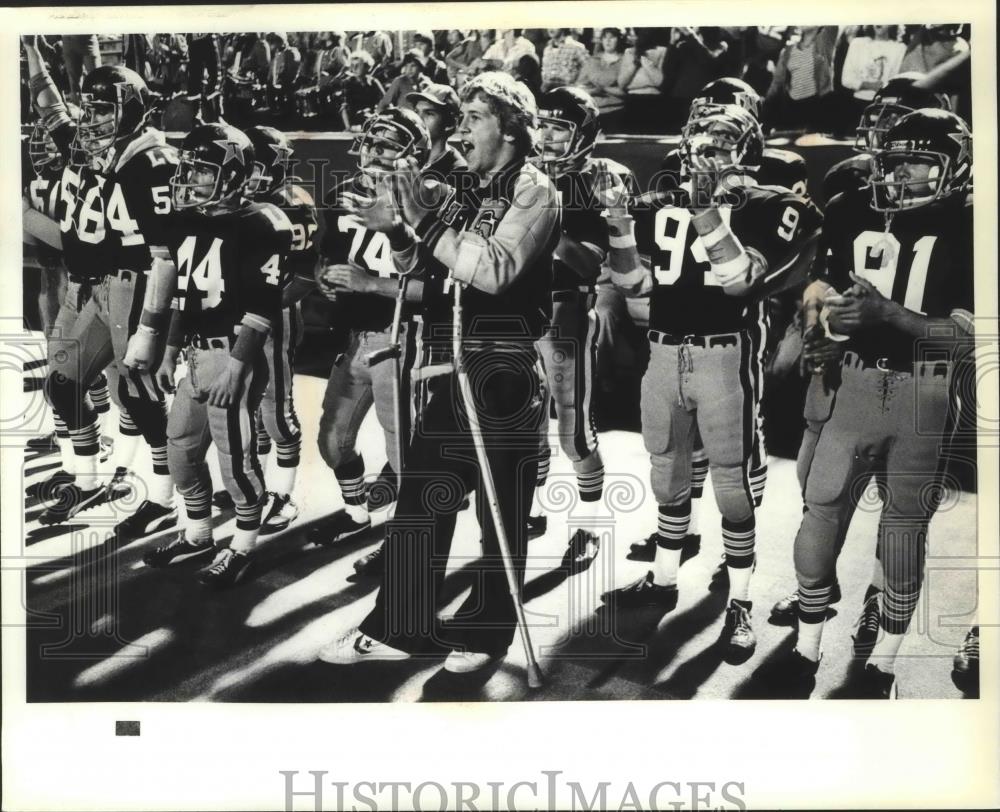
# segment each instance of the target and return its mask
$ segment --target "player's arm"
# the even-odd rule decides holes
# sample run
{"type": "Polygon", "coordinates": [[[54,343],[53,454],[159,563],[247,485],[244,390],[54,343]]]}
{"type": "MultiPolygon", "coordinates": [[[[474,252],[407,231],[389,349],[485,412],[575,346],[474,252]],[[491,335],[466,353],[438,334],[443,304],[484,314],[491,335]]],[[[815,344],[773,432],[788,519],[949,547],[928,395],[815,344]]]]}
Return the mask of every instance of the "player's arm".
{"type": "Polygon", "coordinates": [[[639,296],[647,294],[652,288],[652,277],[638,250],[635,236],[636,222],[629,208],[629,179],[611,171],[606,162],[601,161],[597,164],[594,183],[594,193],[598,203],[604,206],[603,217],[606,221],[607,237],[607,263],[609,267],[612,285],[627,296],[639,296]]]}
{"type": "Polygon", "coordinates": [[[561,261],[572,269],[583,281],[590,282],[595,281],[600,275],[604,257],[602,251],[595,245],[577,240],[563,230],[556,251],[556,255],[561,261]]]}
{"type": "Polygon", "coordinates": [[[472,232],[459,232],[442,221],[436,211],[428,213],[415,228],[417,235],[429,245],[435,258],[450,269],[455,280],[490,294],[500,294],[519,278],[551,243],[552,237],[560,228],[560,213],[559,201],[551,184],[535,183],[523,174],[515,186],[512,204],[489,237],[472,232]]]}
{"type": "Polygon", "coordinates": [[[75,130],[64,101],[38,49],[35,37],[23,37],[22,42],[24,46],[29,70],[29,90],[34,107],[38,110],[42,123],[51,134],[57,146],[65,157],[69,156],[70,145],[75,134],[75,130]]]}
{"type": "Polygon", "coordinates": [[[22,197],[22,215],[24,242],[35,242],[40,241],[58,250],[62,250],[62,244],[60,224],[45,214],[31,207],[27,197],[22,197]]]}

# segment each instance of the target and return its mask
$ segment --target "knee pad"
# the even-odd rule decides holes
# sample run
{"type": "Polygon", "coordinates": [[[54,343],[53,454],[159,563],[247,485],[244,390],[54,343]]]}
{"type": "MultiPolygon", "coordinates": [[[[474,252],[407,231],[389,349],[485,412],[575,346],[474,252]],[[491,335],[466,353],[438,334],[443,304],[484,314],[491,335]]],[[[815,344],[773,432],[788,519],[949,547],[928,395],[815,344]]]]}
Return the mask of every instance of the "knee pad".
{"type": "Polygon", "coordinates": [[[690,499],[691,492],[690,485],[690,477],[678,475],[677,467],[661,457],[652,456],[651,481],[651,489],[658,505],[678,505],[690,499]]]}
{"type": "Polygon", "coordinates": [[[85,420],[85,413],[89,411],[85,399],[85,390],[82,384],[57,372],[52,372],[46,377],[43,389],[46,400],[52,409],[57,413],[70,429],[79,429],[89,421],[85,420]]]}
{"type": "Polygon", "coordinates": [[[208,465],[203,455],[199,450],[186,448],[170,438],[166,443],[168,469],[177,489],[182,495],[195,492],[200,488],[206,486],[210,489],[210,475],[208,465]]]}
{"type": "Polygon", "coordinates": [[[754,509],[753,497],[744,478],[744,468],[740,466],[710,466],[711,476],[717,505],[723,518],[731,522],[743,522],[753,515],[754,509]]]}

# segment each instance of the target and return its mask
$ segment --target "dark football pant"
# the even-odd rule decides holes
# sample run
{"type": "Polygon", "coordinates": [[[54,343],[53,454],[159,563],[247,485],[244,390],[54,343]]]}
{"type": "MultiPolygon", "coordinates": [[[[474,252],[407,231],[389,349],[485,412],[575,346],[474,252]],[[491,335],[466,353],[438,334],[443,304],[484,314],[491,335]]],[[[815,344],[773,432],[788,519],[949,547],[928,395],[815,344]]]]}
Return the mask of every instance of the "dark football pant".
{"type": "Polygon", "coordinates": [[[940,499],[942,447],[951,421],[949,394],[951,370],[947,362],[917,363],[912,374],[866,366],[850,351],[843,358],[841,382],[833,397],[824,395],[822,379],[813,378],[804,410],[812,435],[800,454],[799,467],[806,509],[794,545],[794,560],[800,588],[816,597],[808,611],[821,619],[825,614],[839,550],[871,475],[880,474],[882,505],[878,536],[878,553],[886,577],[881,628],[895,634],[906,633],[922,586],[927,528],[940,499]]]}
{"type": "MultiPolygon", "coordinates": [[[[363,632],[394,647],[417,654],[435,643],[491,654],[505,653],[514,636],[516,620],[490,511],[480,479],[480,471],[455,375],[430,380],[428,403],[408,451],[408,462],[393,519],[388,524],[385,568],[375,607],[360,626],[363,632]],[[477,514],[482,532],[483,558],[467,566],[474,578],[471,593],[457,613],[445,640],[435,621],[458,512],[462,500],[470,490],[476,490],[477,514]]],[[[470,355],[467,362],[504,525],[519,583],[523,582],[526,553],[526,521],[536,477],[539,422],[542,418],[534,353],[526,351],[505,352],[502,364],[484,357],[481,364],[470,355]]]]}
{"type": "Polygon", "coordinates": [[[300,306],[296,305],[283,309],[281,321],[276,321],[265,342],[264,352],[268,368],[268,383],[261,402],[259,413],[265,433],[260,439],[257,450],[266,453],[269,449],[268,437],[277,447],[277,466],[285,468],[293,468],[299,466],[301,446],[301,427],[295,410],[293,396],[294,356],[302,335],[303,324],[300,306]]]}
{"type": "MultiPolygon", "coordinates": [[[[558,422],[560,447],[572,463],[576,474],[578,491],[581,501],[588,502],[598,501],[603,493],[604,467],[599,453],[592,401],[595,379],[596,347],[599,330],[599,319],[594,307],[595,294],[578,291],[558,291],[553,296],[553,315],[550,330],[536,343],[544,373],[542,382],[543,414],[548,415],[550,401],[554,402],[558,422]]],[[[537,486],[543,485],[547,476],[551,452],[548,441],[548,423],[546,419],[541,435],[541,456],[537,486]]]]}
{"type": "Polygon", "coordinates": [[[264,499],[264,482],[256,451],[256,413],[267,379],[267,366],[262,356],[249,373],[239,402],[227,409],[208,405],[204,399],[212,382],[227,371],[230,358],[230,343],[228,338],[212,338],[199,347],[190,347],[187,356],[187,374],[179,383],[171,406],[167,430],[169,469],[178,490],[184,498],[187,515],[191,519],[204,519],[211,515],[212,485],[206,456],[210,445],[216,446],[222,479],[236,507],[237,527],[251,531],[259,527],[264,499]]]}
{"type": "MultiPolygon", "coordinates": [[[[364,462],[356,449],[358,432],[371,407],[375,406],[376,416],[385,436],[387,460],[393,471],[399,471],[393,398],[394,365],[388,360],[369,368],[364,359],[370,353],[389,346],[389,330],[381,331],[352,331],[348,349],[335,360],[328,382],[324,398],[318,438],[319,450],[325,462],[335,472],[345,504],[357,506],[365,504],[364,462]]],[[[400,392],[403,420],[409,416],[406,370],[411,367],[415,353],[414,330],[409,322],[399,331],[404,353],[401,363],[403,371],[400,392]]],[[[404,438],[408,429],[403,426],[404,438]]]]}
{"type": "Polygon", "coordinates": [[[161,453],[166,444],[166,412],[165,397],[151,372],[140,372],[128,369],[122,363],[129,338],[137,328],[141,314],[146,283],[146,274],[132,271],[117,271],[93,286],[91,297],[80,310],[68,334],[55,343],[55,365],[51,365],[46,387],[49,403],[70,429],[77,455],[96,454],[96,438],[78,437],[78,433],[96,423],[96,416],[86,397],[86,390],[106,366],[114,362],[119,376],[118,397],[153,452],[153,472],[162,475],[168,474],[165,456],[161,453]]]}

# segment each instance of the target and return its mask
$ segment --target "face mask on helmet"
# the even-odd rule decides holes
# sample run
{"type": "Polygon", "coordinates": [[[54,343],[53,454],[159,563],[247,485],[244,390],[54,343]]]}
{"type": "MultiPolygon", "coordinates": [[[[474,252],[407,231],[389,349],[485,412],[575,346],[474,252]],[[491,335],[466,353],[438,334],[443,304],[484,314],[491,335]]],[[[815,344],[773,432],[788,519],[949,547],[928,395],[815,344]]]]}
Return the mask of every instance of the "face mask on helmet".
{"type": "Polygon", "coordinates": [[[198,159],[190,151],[181,151],[178,166],[170,182],[173,205],[177,210],[214,206],[232,196],[232,191],[227,195],[222,182],[220,167],[216,164],[198,159]]]}
{"type": "Polygon", "coordinates": [[[47,129],[40,122],[35,125],[29,140],[28,151],[34,172],[39,175],[45,170],[59,168],[63,162],[62,155],[47,129]]]}
{"type": "Polygon", "coordinates": [[[365,175],[376,176],[393,172],[396,168],[396,162],[404,158],[415,157],[421,164],[426,156],[421,154],[413,136],[407,128],[388,118],[375,117],[369,121],[362,133],[355,141],[348,153],[358,156],[358,167],[365,175]]]}
{"type": "Polygon", "coordinates": [[[266,166],[262,161],[255,161],[245,187],[246,194],[251,197],[268,193],[282,184],[289,173],[290,165],[290,150],[284,149],[276,145],[272,148],[278,153],[278,157],[272,166],[266,166]]]}
{"type": "Polygon", "coordinates": [[[889,148],[874,155],[872,180],[873,198],[873,208],[879,211],[894,212],[922,207],[932,203],[948,193],[951,173],[951,158],[943,153],[934,151],[916,151],[889,148]]]}
{"type": "Polygon", "coordinates": [[[568,120],[552,116],[539,116],[540,134],[537,146],[537,155],[533,162],[537,164],[551,177],[557,178],[576,168],[583,160],[589,150],[579,150],[576,124],[568,120]]]}
{"type": "Polygon", "coordinates": [[[760,163],[763,138],[759,125],[751,115],[740,108],[728,106],[721,111],[689,120],[683,129],[680,150],[683,169],[688,174],[695,172],[710,172],[716,174],[729,171],[742,171],[756,168],[760,163]]]}
{"type": "Polygon", "coordinates": [[[100,157],[113,147],[117,138],[120,116],[120,112],[118,106],[110,102],[95,100],[84,94],[82,98],[81,115],[76,134],[77,147],[88,157],[100,157]]]}
{"type": "Polygon", "coordinates": [[[909,107],[890,101],[879,101],[867,106],[864,111],[857,130],[855,149],[860,152],[873,152],[880,149],[885,135],[900,118],[912,111],[909,107]]]}

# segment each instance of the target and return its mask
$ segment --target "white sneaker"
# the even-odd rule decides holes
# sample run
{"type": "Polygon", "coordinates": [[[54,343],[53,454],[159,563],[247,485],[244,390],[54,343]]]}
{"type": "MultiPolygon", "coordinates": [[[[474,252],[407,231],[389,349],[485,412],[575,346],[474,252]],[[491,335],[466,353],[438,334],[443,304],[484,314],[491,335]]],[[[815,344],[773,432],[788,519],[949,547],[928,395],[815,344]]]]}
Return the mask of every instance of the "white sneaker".
{"type": "Polygon", "coordinates": [[[444,663],[444,668],[447,672],[460,674],[476,672],[492,664],[498,662],[504,658],[507,654],[495,655],[479,652],[455,651],[450,652],[444,663]]]}
{"type": "Polygon", "coordinates": [[[337,640],[320,650],[318,654],[318,659],[331,664],[347,665],[365,661],[399,661],[409,659],[412,654],[395,648],[369,637],[355,628],[337,640]]]}

